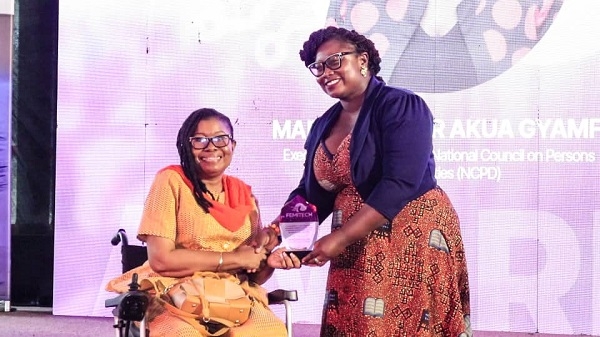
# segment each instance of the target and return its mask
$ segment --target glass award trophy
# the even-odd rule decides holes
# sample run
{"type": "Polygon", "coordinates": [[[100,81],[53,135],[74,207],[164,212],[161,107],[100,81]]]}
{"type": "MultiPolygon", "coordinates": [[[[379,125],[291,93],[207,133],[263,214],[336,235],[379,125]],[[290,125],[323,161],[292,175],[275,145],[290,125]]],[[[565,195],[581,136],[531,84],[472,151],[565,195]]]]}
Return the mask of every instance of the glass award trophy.
{"type": "Polygon", "coordinates": [[[287,253],[292,253],[301,259],[309,253],[313,248],[314,243],[317,238],[319,224],[317,211],[315,206],[309,203],[302,196],[296,196],[284,205],[281,211],[279,227],[282,240],[281,245],[286,248],[287,253]]]}

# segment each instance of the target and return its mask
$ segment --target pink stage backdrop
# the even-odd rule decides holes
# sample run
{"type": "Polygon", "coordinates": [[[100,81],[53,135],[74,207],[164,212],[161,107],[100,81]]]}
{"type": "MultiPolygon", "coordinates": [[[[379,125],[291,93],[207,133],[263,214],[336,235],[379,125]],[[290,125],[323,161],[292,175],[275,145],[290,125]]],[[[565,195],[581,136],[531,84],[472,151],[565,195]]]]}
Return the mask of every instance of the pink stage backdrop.
{"type": "MultiPolygon", "coordinates": [[[[600,0],[580,0],[328,1],[322,0],[288,1],[186,1],[114,0],[96,1],[64,0],[60,2],[54,309],[56,315],[110,316],[110,310],[104,308],[106,282],[120,272],[120,251],[108,242],[118,228],[126,228],[134,242],[145,196],[158,168],[178,162],[174,139],[181,122],[193,109],[211,106],[229,115],[235,123],[238,145],[230,173],[249,181],[260,201],[264,220],[274,219],[291,188],[295,187],[302,171],[303,143],[312,121],[335,101],[323,94],[297,55],[310,32],[332,22],[364,33],[375,41],[383,56],[382,75],[389,83],[415,90],[427,100],[436,117],[435,144],[439,184],[450,194],[461,217],[470,275],[473,329],[478,330],[584,334],[600,334],[600,171],[599,162],[600,141],[600,0]]],[[[277,271],[266,287],[298,289],[301,300],[294,305],[294,321],[319,324],[327,268],[304,268],[292,271],[277,271]]],[[[320,236],[329,232],[329,222],[321,225],[320,236]]]]}

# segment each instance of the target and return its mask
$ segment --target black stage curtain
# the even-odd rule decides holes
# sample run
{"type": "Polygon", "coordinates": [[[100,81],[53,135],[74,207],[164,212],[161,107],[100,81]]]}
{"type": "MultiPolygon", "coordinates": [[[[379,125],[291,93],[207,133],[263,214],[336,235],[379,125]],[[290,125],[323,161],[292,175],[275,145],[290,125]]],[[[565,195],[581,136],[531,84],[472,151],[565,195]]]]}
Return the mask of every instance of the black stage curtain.
{"type": "Polygon", "coordinates": [[[52,306],[54,214],[55,162],[56,146],[58,22],[58,0],[16,0],[14,22],[12,129],[12,157],[11,182],[12,186],[11,271],[11,301],[13,305],[42,306],[52,306]]]}

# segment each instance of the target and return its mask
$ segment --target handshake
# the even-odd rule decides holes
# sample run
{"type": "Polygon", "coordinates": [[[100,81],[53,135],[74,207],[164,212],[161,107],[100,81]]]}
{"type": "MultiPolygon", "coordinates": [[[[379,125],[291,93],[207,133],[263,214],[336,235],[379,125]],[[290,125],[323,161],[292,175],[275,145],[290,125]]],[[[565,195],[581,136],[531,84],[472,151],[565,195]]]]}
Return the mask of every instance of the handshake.
{"type": "Polygon", "coordinates": [[[269,226],[262,229],[256,236],[252,243],[256,253],[259,254],[263,251],[268,256],[266,260],[268,266],[277,269],[283,269],[300,268],[301,264],[301,259],[310,253],[317,238],[318,228],[319,223],[317,211],[315,206],[309,203],[302,196],[296,196],[284,205],[279,216],[269,226]]]}

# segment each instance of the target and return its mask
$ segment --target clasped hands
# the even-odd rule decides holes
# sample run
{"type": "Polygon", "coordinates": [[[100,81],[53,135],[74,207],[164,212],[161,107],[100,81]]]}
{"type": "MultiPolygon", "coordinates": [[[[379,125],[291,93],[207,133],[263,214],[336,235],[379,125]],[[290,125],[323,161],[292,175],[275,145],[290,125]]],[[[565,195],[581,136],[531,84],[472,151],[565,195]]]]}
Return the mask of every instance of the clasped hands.
{"type": "Polygon", "coordinates": [[[259,231],[252,242],[252,246],[256,254],[264,254],[268,266],[275,269],[287,269],[300,268],[302,264],[309,266],[322,266],[330,260],[343,252],[346,247],[350,244],[350,241],[342,231],[338,230],[324,236],[315,242],[313,250],[301,260],[297,256],[292,253],[286,253],[286,247],[278,248],[272,251],[279,243],[278,235],[270,228],[265,228],[259,231]]]}
{"type": "MultiPolygon", "coordinates": [[[[282,247],[275,249],[279,244],[279,239],[277,233],[271,228],[267,227],[259,231],[255,236],[251,243],[251,247],[253,247],[255,254],[265,256],[262,261],[266,261],[267,266],[276,269],[287,269],[300,268],[302,263],[298,257],[293,254],[289,254],[285,253],[286,249],[282,247]]],[[[248,270],[248,272],[256,272],[256,270],[248,270]]]]}

